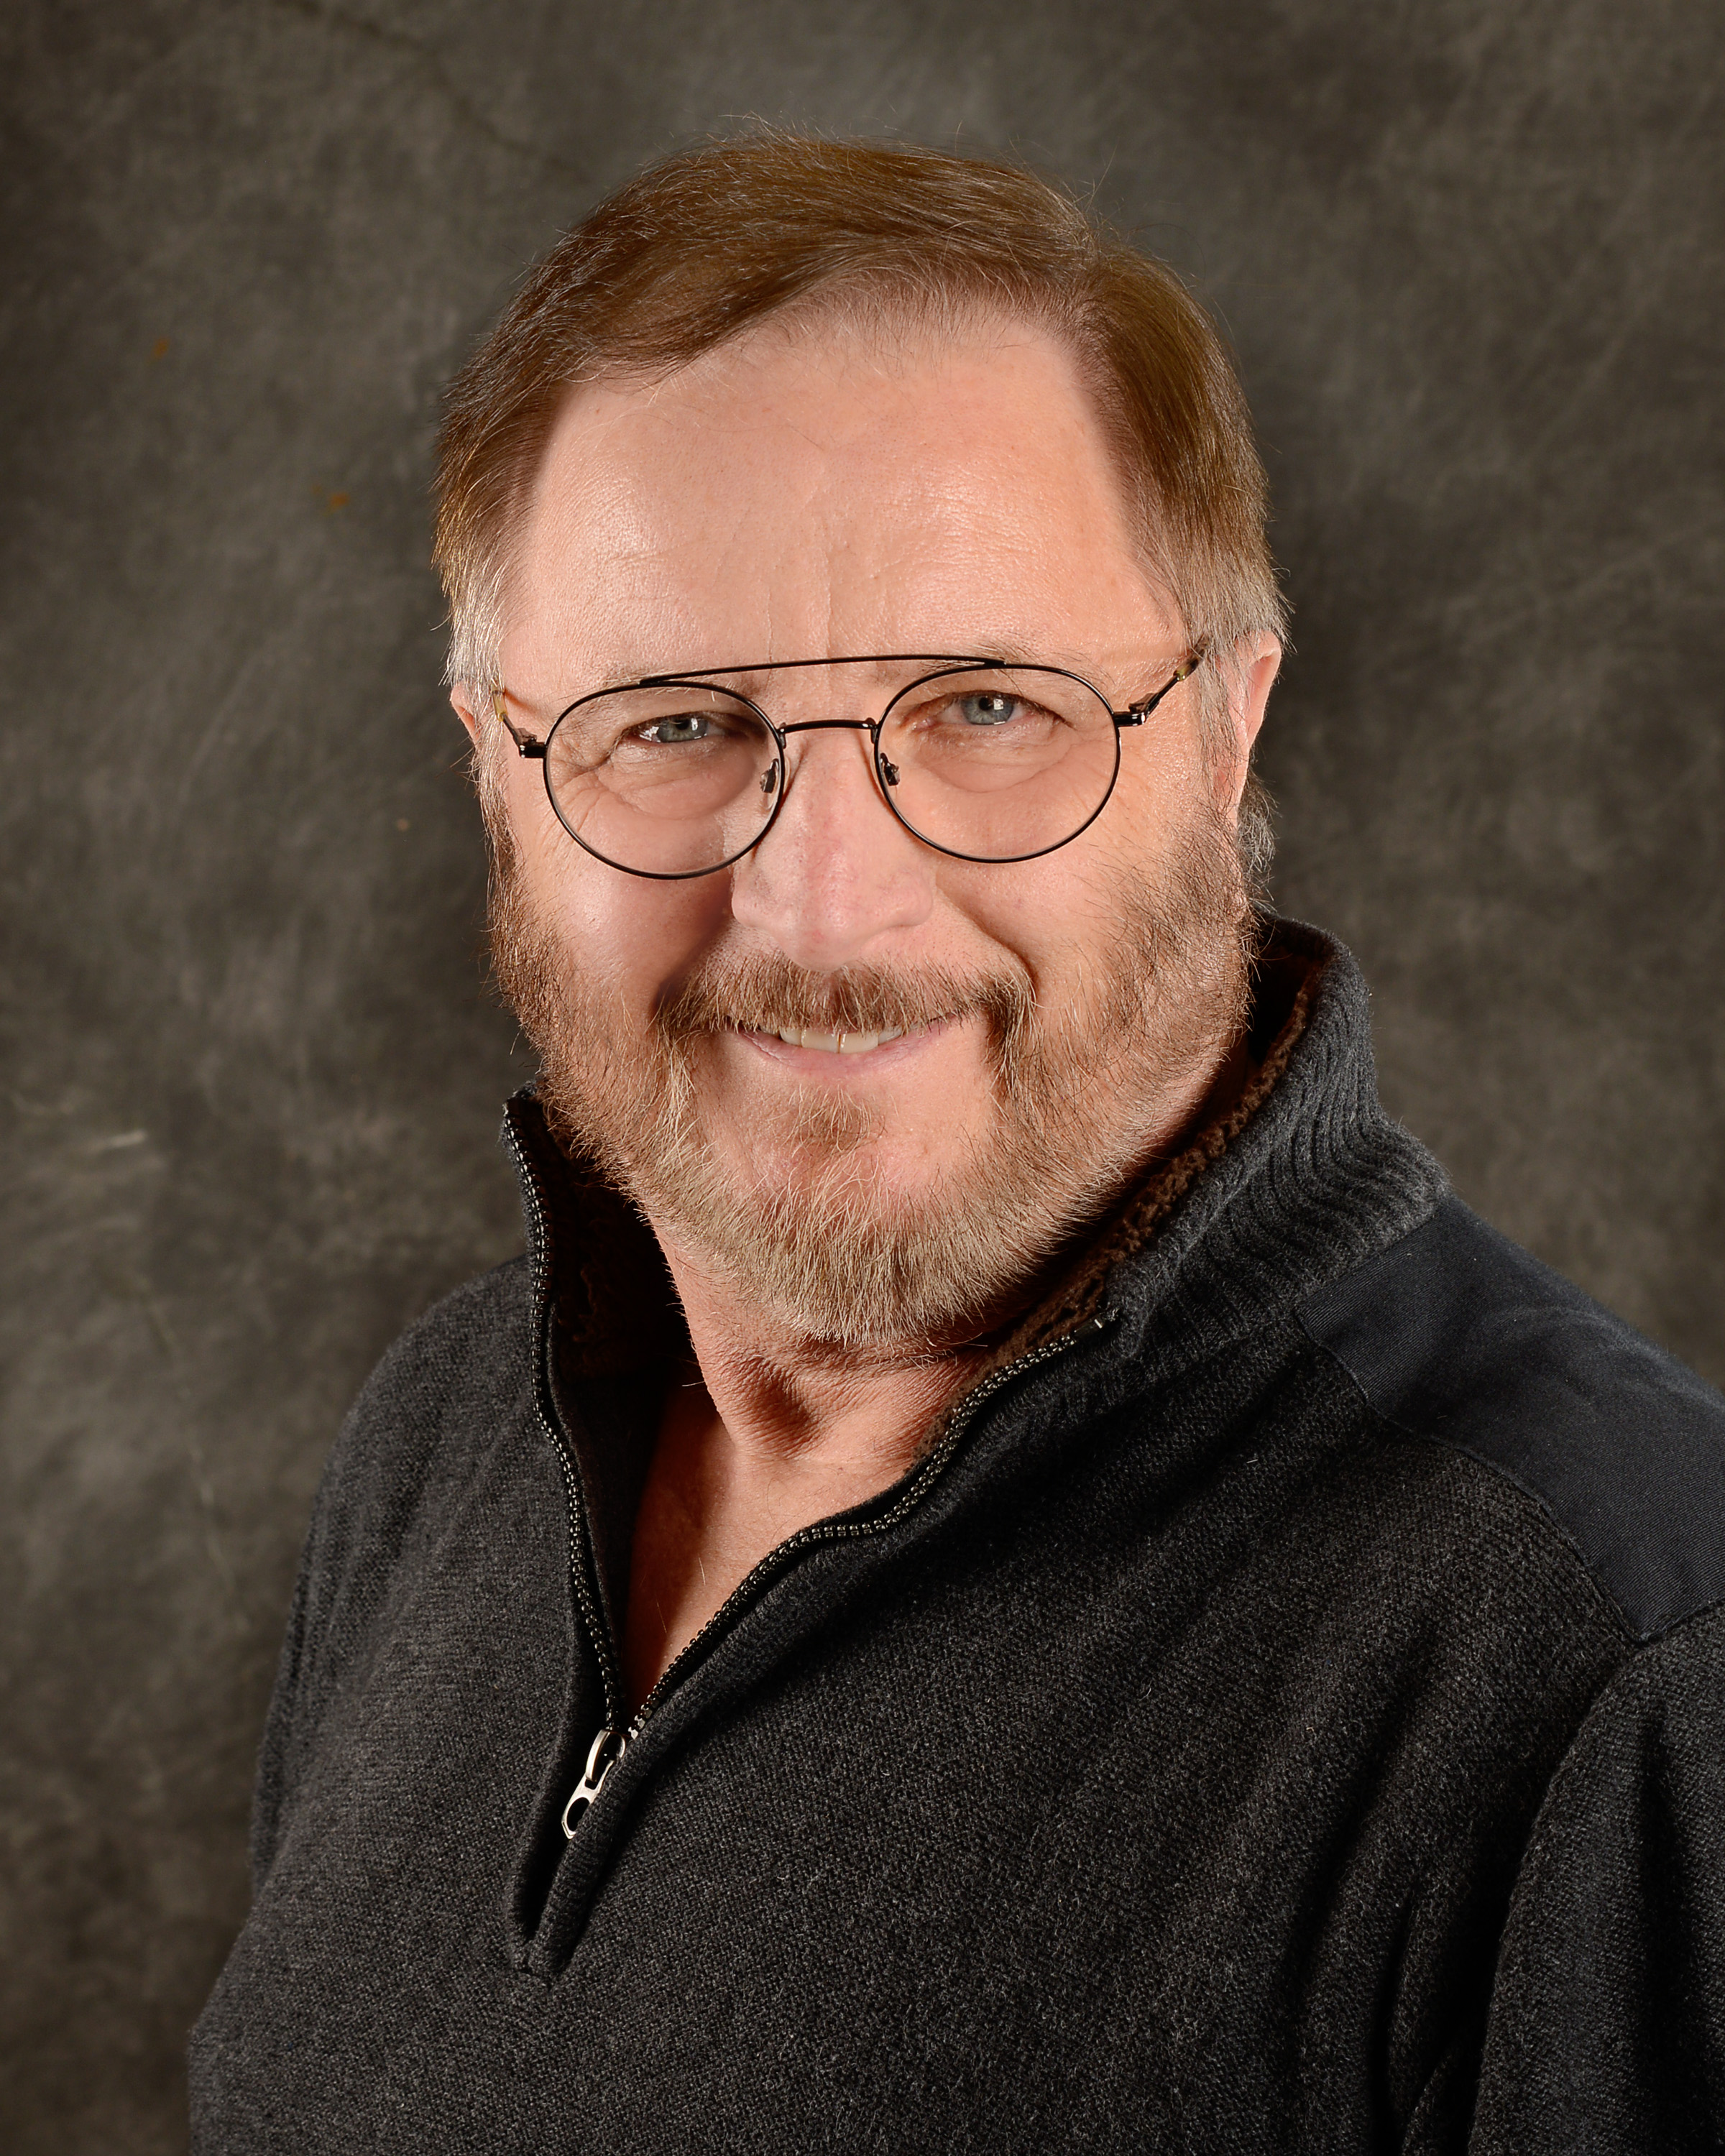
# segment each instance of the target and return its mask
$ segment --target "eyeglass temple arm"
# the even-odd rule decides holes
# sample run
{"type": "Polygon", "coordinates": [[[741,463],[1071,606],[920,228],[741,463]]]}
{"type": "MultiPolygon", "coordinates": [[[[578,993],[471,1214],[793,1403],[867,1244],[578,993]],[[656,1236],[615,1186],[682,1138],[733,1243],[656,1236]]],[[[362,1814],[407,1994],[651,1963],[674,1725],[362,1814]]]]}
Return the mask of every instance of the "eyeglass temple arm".
{"type": "Polygon", "coordinates": [[[493,713],[513,740],[522,758],[543,760],[546,755],[546,743],[532,737],[522,734],[509,718],[506,707],[506,692],[501,685],[496,685],[490,691],[493,713]]]}
{"type": "Polygon", "coordinates": [[[1209,645],[1201,642],[1189,655],[1179,663],[1169,680],[1151,696],[1137,701],[1123,711],[1111,714],[1116,727],[1120,728],[1141,726],[1173,690],[1190,677],[1207,654],[1209,645]]]}

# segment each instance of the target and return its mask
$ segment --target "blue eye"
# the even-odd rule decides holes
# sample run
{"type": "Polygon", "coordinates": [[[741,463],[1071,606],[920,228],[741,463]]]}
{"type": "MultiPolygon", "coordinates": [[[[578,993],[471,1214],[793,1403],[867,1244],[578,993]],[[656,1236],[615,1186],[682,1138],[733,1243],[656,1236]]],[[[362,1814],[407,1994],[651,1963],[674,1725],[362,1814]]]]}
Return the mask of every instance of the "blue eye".
{"type": "Polygon", "coordinates": [[[966,724],[978,726],[993,726],[1009,722],[1019,708],[1019,699],[998,691],[983,691],[957,699],[957,710],[966,724]]]}

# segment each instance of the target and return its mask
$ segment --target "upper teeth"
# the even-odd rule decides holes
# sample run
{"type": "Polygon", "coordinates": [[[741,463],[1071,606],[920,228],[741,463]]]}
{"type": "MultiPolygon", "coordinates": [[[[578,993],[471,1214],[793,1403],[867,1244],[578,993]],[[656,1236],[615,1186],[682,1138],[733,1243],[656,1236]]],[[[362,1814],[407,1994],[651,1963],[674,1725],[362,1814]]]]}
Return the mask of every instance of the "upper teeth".
{"type": "Polygon", "coordinates": [[[783,1042],[795,1047],[843,1054],[864,1054],[901,1036],[901,1028],[871,1032],[833,1033],[781,1027],[778,1034],[783,1042]]]}

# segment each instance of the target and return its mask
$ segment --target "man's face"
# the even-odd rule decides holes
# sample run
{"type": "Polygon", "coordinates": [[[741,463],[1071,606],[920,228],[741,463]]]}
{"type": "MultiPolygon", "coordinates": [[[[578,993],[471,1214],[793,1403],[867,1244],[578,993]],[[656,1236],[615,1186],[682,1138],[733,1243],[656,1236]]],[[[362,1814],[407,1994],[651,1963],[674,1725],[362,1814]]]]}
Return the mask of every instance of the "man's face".
{"type": "MultiPolygon", "coordinates": [[[[865,732],[824,730],[791,737],[782,808],[764,842],[727,870],[683,883],[634,878],[584,854],[553,817],[537,762],[520,759],[480,701],[457,694],[480,747],[500,862],[499,970],[542,1058],[549,1110],[640,1202],[672,1261],[701,1265],[805,1336],[840,1342],[959,1338],[1001,1312],[1016,1286],[1189,1116],[1238,1026],[1244,1001],[1243,899],[1230,835],[1244,759],[1204,752],[1195,685],[1178,689],[1145,727],[1125,734],[1119,783],[1102,817],[1072,843],[1036,860],[991,866],[942,856],[895,822],[875,788],[865,732]],[[856,1053],[781,1038],[894,1031],[901,1036],[856,1053]]],[[[652,388],[593,388],[575,398],[553,433],[521,539],[500,670],[516,726],[541,738],[577,696],[650,673],[879,652],[1009,652],[1081,673],[1120,706],[1161,686],[1188,649],[1183,626],[1140,567],[1101,429],[1061,346],[1025,326],[987,321],[962,341],[768,326],[652,388]]],[[[736,680],[779,721],[874,716],[913,669],[816,666],[736,680]]],[[[1267,657],[1236,706],[1242,753],[1275,668],[1267,657]]]]}

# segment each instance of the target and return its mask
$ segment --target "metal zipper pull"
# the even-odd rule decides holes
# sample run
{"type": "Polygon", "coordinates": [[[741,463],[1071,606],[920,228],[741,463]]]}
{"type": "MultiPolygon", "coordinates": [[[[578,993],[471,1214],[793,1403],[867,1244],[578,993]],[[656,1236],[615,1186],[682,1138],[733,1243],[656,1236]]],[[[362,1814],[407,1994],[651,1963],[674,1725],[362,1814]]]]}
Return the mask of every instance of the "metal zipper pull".
{"type": "Polygon", "coordinates": [[[608,1727],[601,1729],[590,1748],[583,1777],[568,1799],[562,1814],[562,1825],[566,1839],[573,1839],[579,1813],[593,1802],[608,1772],[627,1748],[627,1736],[608,1727]]]}

